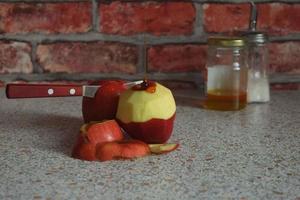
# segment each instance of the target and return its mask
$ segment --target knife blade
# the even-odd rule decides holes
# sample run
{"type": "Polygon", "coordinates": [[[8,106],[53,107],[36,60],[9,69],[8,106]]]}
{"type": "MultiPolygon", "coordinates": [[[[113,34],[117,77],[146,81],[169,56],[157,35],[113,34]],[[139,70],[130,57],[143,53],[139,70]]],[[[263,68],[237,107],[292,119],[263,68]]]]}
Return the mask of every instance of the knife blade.
{"type": "MultiPolygon", "coordinates": [[[[86,85],[84,86],[83,87],[83,96],[93,98],[95,97],[95,95],[99,88],[101,88],[101,85],[86,85]]],[[[144,80],[139,80],[137,81],[136,81],[124,83],[124,86],[127,88],[129,88],[142,83],[143,81],[144,80]]]]}

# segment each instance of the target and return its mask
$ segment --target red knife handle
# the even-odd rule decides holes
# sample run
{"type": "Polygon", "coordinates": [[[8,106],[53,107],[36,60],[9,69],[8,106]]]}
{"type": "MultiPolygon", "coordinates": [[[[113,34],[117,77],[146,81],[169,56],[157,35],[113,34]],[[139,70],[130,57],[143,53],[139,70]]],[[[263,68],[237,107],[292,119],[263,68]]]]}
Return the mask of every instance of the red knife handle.
{"type": "Polygon", "coordinates": [[[82,85],[68,84],[58,85],[60,84],[7,84],[6,89],[6,94],[7,98],[30,98],[51,97],[58,97],[77,96],[82,96],[82,85]]]}

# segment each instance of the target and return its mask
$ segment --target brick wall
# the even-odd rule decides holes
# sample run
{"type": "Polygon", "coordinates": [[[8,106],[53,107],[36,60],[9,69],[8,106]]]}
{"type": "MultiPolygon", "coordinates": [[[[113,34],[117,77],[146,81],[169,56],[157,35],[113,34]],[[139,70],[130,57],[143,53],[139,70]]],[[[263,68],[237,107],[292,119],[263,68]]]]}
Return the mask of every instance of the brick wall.
{"type": "MultiPolygon", "coordinates": [[[[150,78],[186,81],[192,80],[201,83],[201,77],[206,61],[206,42],[209,35],[222,33],[229,34],[235,31],[247,29],[249,19],[250,5],[241,0],[221,1],[212,0],[208,1],[201,0],[189,1],[108,1],[84,0],[80,1],[64,0],[5,0],[0,3],[0,81],[5,82],[17,80],[38,81],[70,80],[77,81],[110,77],[114,78],[137,79],[143,77],[146,72],[150,78]]],[[[258,28],[266,31],[271,35],[270,56],[271,81],[275,83],[280,82],[300,82],[300,4],[295,0],[277,2],[263,0],[257,1],[259,14],[258,21],[258,28]]]]}

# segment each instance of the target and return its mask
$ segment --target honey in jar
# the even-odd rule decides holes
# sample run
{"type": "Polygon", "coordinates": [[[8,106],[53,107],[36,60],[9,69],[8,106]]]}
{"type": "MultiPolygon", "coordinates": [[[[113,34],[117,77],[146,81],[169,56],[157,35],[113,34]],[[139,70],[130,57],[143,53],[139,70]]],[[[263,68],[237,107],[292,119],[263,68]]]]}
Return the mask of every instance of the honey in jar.
{"type": "Polygon", "coordinates": [[[212,91],[207,91],[207,98],[205,106],[205,108],[217,110],[239,110],[245,107],[247,103],[247,93],[241,91],[241,92],[228,91],[222,90],[210,90],[212,91]]]}
{"type": "Polygon", "coordinates": [[[225,111],[228,110],[239,110],[243,108],[247,105],[247,73],[246,52],[245,43],[243,39],[239,38],[226,38],[222,37],[220,38],[209,38],[208,43],[209,46],[208,51],[208,57],[206,67],[206,98],[205,102],[204,107],[208,109],[221,110],[225,111]]]}

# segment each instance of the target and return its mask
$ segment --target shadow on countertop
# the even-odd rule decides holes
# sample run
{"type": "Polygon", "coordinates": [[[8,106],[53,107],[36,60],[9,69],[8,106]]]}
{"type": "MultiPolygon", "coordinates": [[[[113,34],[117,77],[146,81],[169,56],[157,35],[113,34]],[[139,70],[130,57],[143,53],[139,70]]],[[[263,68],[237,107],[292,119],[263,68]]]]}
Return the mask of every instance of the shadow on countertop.
{"type": "Polygon", "coordinates": [[[52,152],[57,152],[69,156],[71,155],[72,148],[76,140],[80,127],[84,123],[80,116],[76,117],[57,113],[52,113],[40,111],[41,112],[26,110],[21,110],[10,112],[6,112],[2,113],[0,108],[1,117],[0,119],[1,129],[7,130],[8,136],[0,134],[0,140],[6,140],[7,143],[14,141],[16,142],[16,146],[21,148],[25,146],[29,146],[33,149],[38,149],[43,151],[52,152]],[[12,123],[7,123],[8,120],[12,123]]]}

